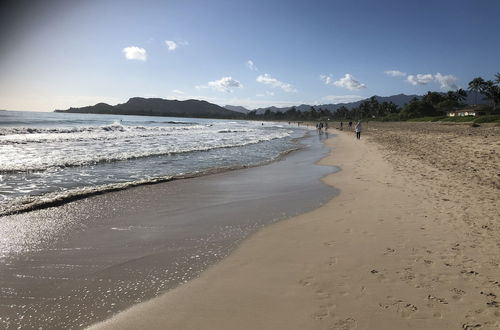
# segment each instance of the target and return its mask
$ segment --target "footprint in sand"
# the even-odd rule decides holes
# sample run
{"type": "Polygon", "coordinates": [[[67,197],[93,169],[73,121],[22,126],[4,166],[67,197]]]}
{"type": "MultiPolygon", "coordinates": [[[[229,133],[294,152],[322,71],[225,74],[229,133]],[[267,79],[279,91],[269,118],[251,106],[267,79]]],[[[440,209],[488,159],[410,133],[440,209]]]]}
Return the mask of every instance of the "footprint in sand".
{"type": "Polygon", "coordinates": [[[480,294],[484,295],[489,298],[495,299],[497,296],[497,295],[491,292],[481,291],[480,294]]]}
{"type": "Polygon", "coordinates": [[[329,329],[334,330],[347,330],[354,329],[357,327],[357,323],[355,319],[351,318],[345,318],[347,319],[342,319],[335,322],[334,325],[329,329]]]}
{"type": "Polygon", "coordinates": [[[487,302],[486,304],[488,307],[492,307],[499,308],[500,306],[500,302],[496,301],[492,300],[494,301],[487,302]]]}
{"type": "Polygon", "coordinates": [[[378,280],[381,282],[384,282],[388,281],[384,273],[376,269],[373,269],[369,272],[372,274],[376,275],[378,280]]]}
{"type": "Polygon", "coordinates": [[[457,288],[454,288],[450,290],[454,295],[451,297],[455,300],[458,300],[462,299],[462,296],[465,295],[465,291],[462,290],[457,288]]]}
{"type": "Polygon", "coordinates": [[[443,304],[448,304],[448,301],[447,303],[446,299],[433,296],[434,295],[428,295],[427,299],[430,301],[435,302],[437,302],[443,304]]]}
{"type": "Polygon", "coordinates": [[[316,292],[316,296],[317,295],[319,299],[325,300],[330,299],[331,295],[331,294],[320,289],[319,288],[316,292]]]}
{"type": "Polygon", "coordinates": [[[328,266],[333,266],[337,264],[338,262],[338,258],[336,257],[330,257],[328,264],[328,266]]]}
{"type": "Polygon", "coordinates": [[[406,282],[410,282],[415,280],[416,276],[412,267],[405,267],[402,272],[397,272],[398,275],[400,275],[400,279],[406,282]]]}
{"type": "Polygon", "coordinates": [[[313,317],[317,320],[322,320],[330,316],[330,312],[329,314],[328,310],[321,310],[323,311],[319,311],[313,314],[313,317]]]}
{"type": "Polygon", "coordinates": [[[433,317],[435,318],[442,319],[443,317],[441,313],[439,312],[435,312],[434,314],[433,312],[433,317]]]}
{"type": "Polygon", "coordinates": [[[329,318],[331,318],[335,316],[335,313],[334,315],[333,311],[336,307],[337,306],[333,304],[328,302],[328,303],[320,305],[320,310],[313,314],[313,317],[317,320],[322,320],[328,317],[329,318]]]}
{"type": "Polygon", "coordinates": [[[312,284],[312,280],[314,280],[314,278],[312,277],[307,277],[307,278],[299,280],[299,284],[301,284],[303,286],[310,286],[312,284]]]}
{"type": "Polygon", "coordinates": [[[462,329],[467,330],[481,329],[482,327],[482,325],[478,323],[466,323],[462,325],[462,329]]]}
{"type": "Polygon", "coordinates": [[[391,248],[386,248],[385,252],[382,254],[387,255],[394,253],[395,253],[395,249],[391,248]]]}
{"type": "Polygon", "coordinates": [[[410,318],[412,314],[418,311],[418,308],[414,305],[410,303],[406,303],[402,302],[397,305],[397,310],[400,315],[405,318],[410,318]]]}
{"type": "Polygon", "coordinates": [[[468,277],[475,276],[479,274],[479,273],[473,270],[462,270],[461,273],[462,274],[468,277]]]}
{"type": "Polygon", "coordinates": [[[379,303],[379,306],[384,309],[388,309],[395,310],[401,317],[406,318],[410,318],[414,313],[418,311],[418,310],[417,306],[399,299],[395,300],[390,296],[386,297],[393,301],[387,304],[379,303]]]}

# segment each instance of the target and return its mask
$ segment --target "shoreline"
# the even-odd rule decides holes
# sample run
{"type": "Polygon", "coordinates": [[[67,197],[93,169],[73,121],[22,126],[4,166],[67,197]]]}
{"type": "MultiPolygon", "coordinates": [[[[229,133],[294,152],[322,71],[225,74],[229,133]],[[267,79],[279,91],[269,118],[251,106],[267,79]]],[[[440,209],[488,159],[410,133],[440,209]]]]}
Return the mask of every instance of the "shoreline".
{"type": "Polygon", "coordinates": [[[14,115],[6,118],[4,128],[0,127],[0,143],[5,153],[0,171],[5,187],[0,193],[0,217],[38,209],[61,205],[68,201],[138,185],[215,173],[222,171],[259,166],[281,159],[284,154],[298,147],[296,141],[301,139],[307,131],[271,122],[267,128],[244,120],[238,123],[204,119],[182,122],[174,118],[161,117],[165,120],[153,120],[137,118],[126,121],[107,119],[97,115],[90,118],[59,119],[48,116],[36,116],[32,119],[14,115]],[[203,135],[203,141],[197,141],[197,136],[203,135]]]}
{"type": "MultiPolygon", "coordinates": [[[[496,216],[495,201],[486,209],[465,203],[468,209],[451,209],[432,194],[442,194],[440,185],[447,180],[440,177],[441,171],[432,172],[422,164],[408,163],[409,157],[397,153],[391,146],[374,143],[376,131],[369,129],[367,140],[356,141],[348,131],[326,142],[334,150],[318,164],[339,166],[342,170],[325,177],[323,181],[340,189],[340,194],[317,209],[266,227],[245,240],[232,254],[206,271],[199,277],[156,298],[133,307],[88,329],[166,329],[232,329],[236,328],[309,329],[405,329],[415,328],[462,329],[498,327],[500,286],[498,279],[497,233],[491,230],[499,224],[483,225],[490,236],[473,234],[462,222],[471,214],[479,215],[481,223],[496,216]],[[421,173],[423,178],[413,178],[414,173],[421,173]],[[411,164],[411,170],[404,169],[411,164]]],[[[445,202],[460,202],[460,193],[447,189],[445,202]]],[[[479,190],[484,187],[471,185],[467,188],[479,190]]]]}
{"type": "MultiPolygon", "coordinates": [[[[0,219],[6,216],[17,215],[29,212],[60,206],[76,201],[91,197],[138,187],[166,183],[173,181],[197,178],[210,175],[218,174],[268,165],[282,160],[288,155],[294,152],[300,151],[303,147],[300,142],[296,142],[298,147],[281,152],[276,158],[249,165],[244,165],[228,167],[221,167],[210,169],[184,174],[156,177],[134,181],[99,185],[100,186],[86,186],[61,192],[51,192],[41,195],[22,197],[16,200],[14,205],[4,210],[0,207],[0,219]]],[[[297,140],[306,139],[307,134],[297,140]]]]}
{"type": "Polygon", "coordinates": [[[283,159],[265,165],[147,186],[141,186],[78,200],[60,206],[3,217],[0,226],[1,246],[0,289],[2,296],[0,324],[8,328],[82,328],[137,303],[151,298],[197,276],[210,265],[222,259],[238,245],[245,237],[266,225],[315,208],[335,194],[336,190],[319,182],[321,177],[334,171],[333,167],[312,165],[328,151],[317,136],[312,135],[303,141],[304,149],[286,155],[283,159]]]}

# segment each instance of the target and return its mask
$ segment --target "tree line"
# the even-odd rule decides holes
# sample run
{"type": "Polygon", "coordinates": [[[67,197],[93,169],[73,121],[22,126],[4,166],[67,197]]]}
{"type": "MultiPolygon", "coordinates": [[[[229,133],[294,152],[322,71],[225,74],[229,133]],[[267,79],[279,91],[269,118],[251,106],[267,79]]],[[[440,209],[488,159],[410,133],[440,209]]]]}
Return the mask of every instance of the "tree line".
{"type": "MultiPolygon", "coordinates": [[[[463,109],[469,106],[465,103],[468,93],[465,89],[459,89],[443,93],[430,91],[422,97],[413,99],[402,108],[392,102],[379,102],[375,96],[363,101],[357,107],[349,108],[343,106],[333,112],[327,109],[310,107],[309,111],[300,111],[293,107],[284,112],[274,112],[268,109],[264,113],[258,114],[254,110],[248,113],[246,118],[256,120],[276,120],[299,121],[338,120],[358,120],[365,119],[388,120],[406,120],[414,118],[444,116],[449,111],[463,109]]],[[[468,91],[475,93],[475,107],[479,107],[482,112],[489,114],[500,114],[500,73],[497,73],[494,80],[485,80],[479,76],[468,83],[468,91]],[[485,106],[478,106],[478,97],[484,98],[489,101],[489,105],[485,106]]]]}

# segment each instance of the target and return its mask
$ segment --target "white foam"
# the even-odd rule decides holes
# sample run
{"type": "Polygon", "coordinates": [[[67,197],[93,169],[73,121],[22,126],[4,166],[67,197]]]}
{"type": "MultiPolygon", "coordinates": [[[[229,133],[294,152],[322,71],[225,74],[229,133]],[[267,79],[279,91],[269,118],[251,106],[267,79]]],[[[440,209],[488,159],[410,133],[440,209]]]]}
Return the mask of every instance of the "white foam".
{"type": "Polygon", "coordinates": [[[286,130],[267,130],[231,122],[218,123],[211,126],[201,125],[189,125],[161,127],[133,126],[125,126],[119,123],[114,123],[110,125],[88,127],[52,129],[11,129],[12,134],[0,135],[0,172],[27,171],[39,171],[54,167],[80,166],[145,157],[189,152],[241,146],[287,137],[291,133],[286,130]]]}

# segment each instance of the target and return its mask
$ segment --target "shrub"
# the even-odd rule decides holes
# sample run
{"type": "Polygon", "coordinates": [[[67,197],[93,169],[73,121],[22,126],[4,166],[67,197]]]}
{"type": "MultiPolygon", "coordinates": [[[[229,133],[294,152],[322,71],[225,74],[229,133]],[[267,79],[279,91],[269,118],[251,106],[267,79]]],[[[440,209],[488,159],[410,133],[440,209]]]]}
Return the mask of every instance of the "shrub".
{"type": "Polygon", "coordinates": [[[500,123],[500,115],[485,115],[487,116],[483,116],[477,117],[474,121],[474,123],[478,123],[476,124],[483,123],[500,123]]]}
{"type": "Polygon", "coordinates": [[[441,121],[446,122],[470,122],[474,121],[475,117],[473,116],[458,116],[456,117],[446,117],[441,120],[441,121]]]}

